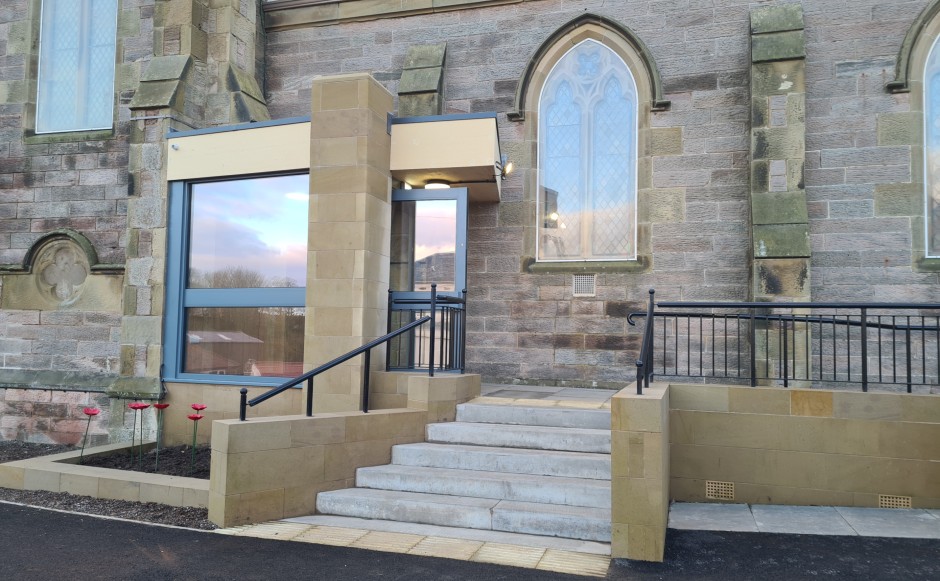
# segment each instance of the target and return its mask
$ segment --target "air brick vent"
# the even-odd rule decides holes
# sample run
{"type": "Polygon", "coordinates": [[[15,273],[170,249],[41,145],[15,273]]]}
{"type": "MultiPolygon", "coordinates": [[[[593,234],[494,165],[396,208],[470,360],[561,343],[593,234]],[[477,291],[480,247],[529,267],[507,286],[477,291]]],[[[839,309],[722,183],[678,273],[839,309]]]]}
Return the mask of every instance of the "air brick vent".
{"type": "Polygon", "coordinates": [[[572,287],[574,297],[596,297],[596,274],[573,274],[572,287]]]}
{"type": "Polygon", "coordinates": [[[706,498],[710,499],[725,500],[734,500],[734,483],[732,482],[715,481],[707,480],[706,483],[706,498]]]}
{"type": "Polygon", "coordinates": [[[879,508],[900,509],[908,509],[912,508],[911,497],[907,496],[887,495],[879,495],[879,508]]]}

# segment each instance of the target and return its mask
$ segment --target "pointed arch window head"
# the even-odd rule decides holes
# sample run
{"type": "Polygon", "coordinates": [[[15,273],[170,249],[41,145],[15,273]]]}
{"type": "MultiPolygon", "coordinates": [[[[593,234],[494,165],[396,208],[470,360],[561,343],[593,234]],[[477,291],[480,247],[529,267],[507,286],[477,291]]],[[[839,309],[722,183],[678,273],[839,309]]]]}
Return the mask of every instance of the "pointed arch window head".
{"type": "Polygon", "coordinates": [[[597,41],[588,38],[566,52],[548,74],[539,97],[539,180],[537,257],[539,261],[636,260],[637,119],[638,99],[636,84],[628,66],[614,51],[597,41]]]}
{"type": "Polygon", "coordinates": [[[927,59],[924,74],[924,126],[925,145],[924,150],[925,186],[925,213],[926,257],[935,258],[940,257],[940,37],[934,42],[927,59]]]}

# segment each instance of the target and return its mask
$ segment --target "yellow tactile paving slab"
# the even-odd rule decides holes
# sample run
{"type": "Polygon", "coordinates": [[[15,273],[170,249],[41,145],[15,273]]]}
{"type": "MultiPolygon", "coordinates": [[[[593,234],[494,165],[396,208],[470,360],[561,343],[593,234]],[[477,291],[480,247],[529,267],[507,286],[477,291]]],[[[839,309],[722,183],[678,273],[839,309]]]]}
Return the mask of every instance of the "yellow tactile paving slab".
{"type": "Polygon", "coordinates": [[[538,564],[536,568],[540,570],[546,570],[570,574],[578,574],[588,576],[605,577],[609,568],[610,558],[602,555],[594,555],[560,550],[548,549],[538,564]]]}
{"type": "Polygon", "coordinates": [[[436,537],[426,537],[409,551],[409,554],[415,555],[439,557],[460,560],[469,560],[484,544],[483,542],[467,540],[436,537]]]}
{"type": "Polygon", "coordinates": [[[485,543],[470,560],[472,561],[528,568],[535,568],[545,553],[546,549],[496,543],[485,543]]]}
{"type": "Polygon", "coordinates": [[[223,534],[351,547],[390,552],[472,561],[582,575],[604,577],[611,561],[609,556],[577,552],[471,540],[330,526],[274,521],[265,523],[216,530],[216,534],[223,534]]]}
{"type": "Polygon", "coordinates": [[[350,545],[352,547],[368,549],[386,552],[406,553],[421,541],[425,537],[413,534],[371,531],[350,545]]]}
{"type": "Polygon", "coordinates": [[[240,536],[251,536],[249,537],[289,540],[311,528],[311,525],[296,523],[274,522],[270,522],[244,528],[244,529],[233,534],[240,536]]]}
{"type": "Polygon", "coordinates": [[[348,546],[367,534],[367,530],[338,527],[322,526],[316,526],[296,536],[293,540],[318,544],[337,546],[348,546]]]}

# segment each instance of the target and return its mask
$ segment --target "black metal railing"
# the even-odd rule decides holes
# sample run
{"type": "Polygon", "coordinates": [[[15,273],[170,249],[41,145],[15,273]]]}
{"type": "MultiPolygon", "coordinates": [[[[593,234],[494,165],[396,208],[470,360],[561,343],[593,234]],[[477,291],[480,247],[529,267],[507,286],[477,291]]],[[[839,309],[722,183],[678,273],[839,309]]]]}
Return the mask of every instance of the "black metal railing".
{"type": "Polygon", "coordinates": [[[412,322],[393,332],[389,333],[297,377],[287,381],[276,387],[248,401],[247,396],[247,388],[241,388],[240,407],[239,417],[242,422],[246,420],[247,406],[255,406],[287,390],[306,382],[306,416],[312,416],[313,396],[313,381],[316,376],[360,355],[364,355],[361,403],[361,408],[364,413],[368,413],[371,354],[372,349],[433,320],[432,316],[426,316],[412,322]]]}
{"type": "MultiPolygon", "coordinates": [[[[651,288],[643,335],[640,353],[636,363],[637,369],[637,394],[642,396],[642,390],[646,387],[648,387],[653,375],[653,334],[655,317],[654,316],[654,299],[655,291],[651,288]]],[[[628,316],[630,324],[634,324],[628,316]]]]}
{"type": "Polygon", "coordinates": [[[864,392],[874,385],[887,389],[905,388],[910,394],[915,386],[935,386],[940,380],[940,303],[768,303],[654,302],[654,294],[651,290],[647,313],[633,313],[628,316],[628,323],[636,326],[635,317],[646,317],[643,342],[637,364],[638,393],[654,375],[747,383],[781,383],[785,388],[796,382],[821,387],[844,388],[846,384],[859,385],[864,392]]]}
{"type": "Polygon", "coordinates": [[[437,294],[437,284],[432,284],[430,298],[394,298],[392,291],[389,292],[388,307],[388,328],[390,332],[420,318],[431,317],[431,322],[427,327],[414,328],[391,341],[386,352],[386,370],[427,370],[432,377],[435,371],[463,371],[465,363],[466,327],[466,290],[463,290],[460,297],[437,294]]]}

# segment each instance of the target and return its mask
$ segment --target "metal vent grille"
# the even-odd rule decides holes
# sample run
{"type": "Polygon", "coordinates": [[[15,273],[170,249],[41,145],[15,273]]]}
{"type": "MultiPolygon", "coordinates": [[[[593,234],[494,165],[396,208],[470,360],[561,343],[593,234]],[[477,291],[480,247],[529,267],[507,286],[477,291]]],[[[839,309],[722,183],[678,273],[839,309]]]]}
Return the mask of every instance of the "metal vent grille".
{"type": "Polygon", "coordinates": [[[710,499],[727,500],[734,500],[734,483],[732,482],[715,481],[707,480],[706,483],[706,498],[710,499]]]}
{"type": "Polygon", "coordinates": [[[879,508],[900,509],[908,509],[912,508],[911,497],[907,496],[887,495],[879,495],[879,508]]]}
{"type": "Polygon", "coordinates": [[[592,297],[596,296],[596,274],[573,274],[572,287],[574,297],[592,297]]]}

